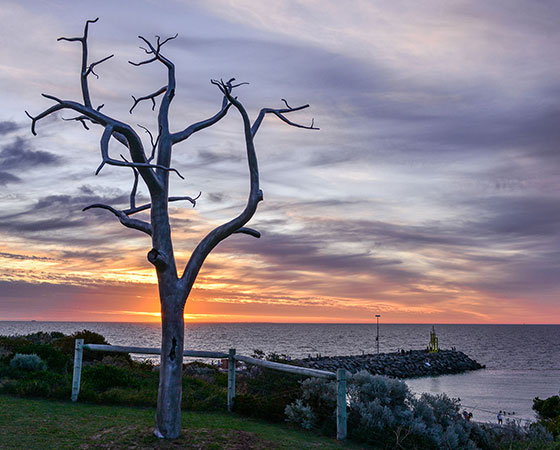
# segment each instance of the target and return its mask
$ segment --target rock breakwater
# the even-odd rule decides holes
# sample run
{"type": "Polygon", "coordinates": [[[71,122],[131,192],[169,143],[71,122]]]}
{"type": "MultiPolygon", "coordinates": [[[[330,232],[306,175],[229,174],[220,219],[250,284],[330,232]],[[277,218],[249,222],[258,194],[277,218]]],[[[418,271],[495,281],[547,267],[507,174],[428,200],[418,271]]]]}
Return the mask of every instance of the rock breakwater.
{"type": "Polygon", "coordinates": [[[461,373],[468,371],[480,369],[485,367],[461,352],[453,350],[441,350],[436,353],[430,353],[425,350],[411,350],[402,352],[391,353],[325,357],[307,358],[294,361],[297,365],[317,369],[326,370],[334,372],[339,368],[343,368],[352,373],[365,370],[373,374],[378,374],[402,379],[419,377],[461,373]]]}

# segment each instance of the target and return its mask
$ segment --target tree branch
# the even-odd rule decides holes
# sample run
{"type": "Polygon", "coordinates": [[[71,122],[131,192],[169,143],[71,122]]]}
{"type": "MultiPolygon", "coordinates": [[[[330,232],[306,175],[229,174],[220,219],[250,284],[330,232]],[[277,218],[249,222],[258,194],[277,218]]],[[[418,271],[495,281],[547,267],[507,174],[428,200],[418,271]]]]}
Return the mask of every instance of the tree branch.
{"type": "Polygon", "coordinates": [[[156,149],[161,136],[161,127],[160,129],[157,137],[154,142],[153,136],[149,129],[139,124],[136,125],[143,129],[144,129],[147,134],[149,135],[151,144],[152,146],[152,151],[150,157],[146,161],[151,162],[154,158],[156,149]]]}
{"type": "MultiPolygon", "coordinates": [[[[170,104],[175,94],[176,81],[175,76],[175,67],[173,63],[161,54],[161,50],[162,46],[173,39],[177,38],[178,34],[163,40],[157,35],[155,48],[153,44],[142,36],[138,36],[149,48],[140,47],[149,55],[154,55],[150,59],[136,63],[129,61],[132,65],[137,66],[150,63],[155,61],[159,61],[167,67],[168,73],[168,79],[167,86],[156,92],[164,93],[160,106],[158,114],[158,123],[161,138],[159,144],[157,164],[163,167],[169,167],[171,160],[172,143],[169,139],[169,119],[168,117],[170,104]]],[[[165,171],[161,176],[162,183],[167,184],[165,177],[165,171]]]]}
{"type": "Polygon", "coordinates": [[[177,34],[166,39],[162,42],[160,36],[156,36],[156,48],[147,39],[142,36],[138,36],[138,38],[145,42],[149,48],[149,50],[143,47],[139,47],[147,53],[145,54],[153,55],[153,57],[143,61],[137,63],[130,61],[129,62],[131,65],[138,66],[151,63],[155,61],[159,61],[165,65],[169,68],[174,68],[173,63],[162,55],[161,55],[160,51],[162,46],[168,42],[178,37],[178,34],[177,34]]]}
{"type": "Polygon", "coordinates": [[[129,112],[131,115],[133,111],[139,102],[150,99],[152,102],[152,111],[154,110],[156,105],[155,98],[163,93],[167,90],[167,86],[164,86],[157,91],[153,93],[143,97],[139,97],[138,99],[133,96],[132,97],[134,101],[134,105],[130,108],[129,112]]]}
{"type": "Polygon", "coordinates": [[[99,76],[93,70],[95,66],[100,64],[106,61],[114,56],[114,54],[112,54],[100,60],[89,65],[89,66],[87,69],[85,76],[87,77],[90,73],[97,77],[95,78],[99,78],[99,76]]]}
{"type": "Polygon", "coordinates": [[[223,105],[221,110],[213,116],[205,120],[192,124],[186,128],[182,131],[172,134],[171,137],[173,144],[175,144],[183,141],[189,137],[194,133],[209,127],[215,124],[225,116],[232,105],[228,101],[224,107],[223,105]]]}
{"type": "Polygon", "coordinates": [[[259,187],[259,178],[257,158],[254,146],[250,120],[246,111],[242,104],[235,98],[231,96],[231,82],[235,80],[231,78],[228,82],[212,80],[212,84],[215,84],[222,92],[227,99],[239,112],[242,117],[244,133],[250,177],[250,191],[246,206],[242,212],[236,217],[211,231],[198,245],[193,252],[179,281],[181,287],[188,294],[204,261],[209,253],[223,240],[237,231],[248,234],[253,235],[253,230],[243,227],[253,216],[256,211],[258,203],[263,200],[263,194],[259,187]]]}
{"type": "Polygon", "coordinates": [[[290,107],[286,100],[282,99],[286,106],[286,108],[275,109],[271,108],[262,108],[257,118],[253,124],[251,128],[251,132],[253,137],[255,136],[266,114],[273,114],[289,125],[299,128],[309,129],[316,130],[320,129],[314,126],[314,120],[313,118],[310,126],[302,125],[291,121],[283,115],[288,113],[302,110],[308,108],[309,104],[304,105],[294,108],[290,107]]]}
{"type": "Polygon", "coordinates": [[[102,161],[95,173],[96,176],[106,164],[116,166],[139,168],[155,168],[167,171],[174,171],[182,180],[184,178],[177,169],[172,168],[157,164],[153,164],[146,162],[132,162],[116,160],[109,157],[108,147],[110,139],[113,133],[113,125],[107,125],[100,141],[100,145],[102,157],[102,161]]]}
{"type": "Polygon", "coordinates": [[[31,127],[31,131],[34,136],[38,135],[37,134],[36,129],[35,131],[36,123],[36,122],[40,120],[57,111],[61,110],[65,108],[63,105],[59,104],[51,107],[36,116],[32,116],[28,111],[25,111],[25,114],[32,120],[31,127]]]}
{"type": "MultiPolygon", "coordinates": [[[[193,209],[196,205],[196,200],[201,196],[200,192],[199,195],[193,198],[188,196],[176,197],[169,197],[168,202],[184,201],[188,201],[193,205],[193,209]]],[[[132,207],[129,209],[123,211],[126,215],[130,215],[150,209],[152,207],[151,203],[136,207],[132,207]]]]}
{"type": "Polygon", "coordinates": [[[94,204],[83,208],[82,212],[91,209],[96,208],[103,209],[107,210],[114,214],[119,220],[121,224],[128,228],[135,229],[143,232],[151,236],[152,234],[152,228],[150,224],[146,222],[136,219],[129,218],[123,211],[120,211],[108,205],[102,204],[94,204]]]}
{"type": "Polygon", "coordinates": [[[192,254],[179,281],[180,286],[187,297],[204,261],[210,252],[222,241],[234,233],[241,233],[260,238],[260,232],[244,226],[253,217],[259,202],[263,200],[263,194],[259,187],[259,177],[257,159],[254,144],[254,137],[266,113],[272,113],[288,124],[300,128],[315,129],[313,121],[311,126],[305,126],[294,123],[282,115],[307,108],[309,104],[293,108],[284,100],[286,108],[277,109],[267,108],[262,109],[257,120],[252,125],[245,109],[236,97],[232,97],[230,86],[234,78],[227,82],[212,80],[212,84],[216,85],[228,100],[239,112],[242,117],[250,176],[250,191],[245,209],[235,218],[214,229],[202,239],[192,254]]]}
{"type": "Polygon", "coordinates": [[[112,57],[112,55],[92,64],[88,67],[87,61],[88,57],[88,51],[87,40],[90,23],[95,23],[100,19],[98,18],[91,20],[87,20],[84,29],[83,36],[71,38],[61,37],[57,39],[57,41],[80,42],[82,46],[82,55],[81,74],[80,78],[81,84],[81,88],[85,107],[91,107],[91,102],[87,78],[90,73],[94,73],[95,77],[99,77],[92,71],[94,66],[101,63],[112,57]]]}
{"type": "MultiPolygon", "coordinates": [[[[179,132],[174,133],[171,135],[172,143],[175,144],[183,141],[189,137],[194,133],[213,125],[223,118],[227,113],[231,105],[226,96],[224,95],[220,111],[208,119],[192,124],[179,132]]],[[[229,92],[235,87],[237,87],[248,83],[242,83],[235,85],[230,84],[236,79],[231,79],[225,84],[228,86],[229,92]]]]}
{"type": "Polygon", "coordinates": [[[258,231],[251,228],[246,227],[242,227],[232,233],[236,234],[237,233],[242,234],[246,234],[252,236],[256,238],[260,238],[261,237],[261,233],[258,231]]]}
{"type": "MultiPolygon", "coordinates": [[[[80,121],[87,130],[86,120],[104,127],[111,126],[113,130],[113,137],[128,148],[132,160],[129,164],[109,159],[101,164],[107,163],[113,165],[122,165],[138,167],[139,172],[151,193],[159,193],[162,188],[159,178],[151,169],[160,168],[148,163],[141,140],[131,127],[100,112],[102,104],[95,110],[92,106],[87,79],[89,74],[94,72],[94,67],[109,59],[112,55],[93,63],[88,67],[87,61],[88,53],[87,43],[89,24],[97,22],[98,18],[94,20],[86,20],[83,36],[70,38],[62,37],[57,39],[72,42],[80,42],[82,46],[82,61],[80,78],[82,94],[84,103],[83,105],[76,102],[63,100],[47,94],[41,94],[46,98],[53,100],[58,104],[49,108],[36,116],[26,113],[32,120],[31,130],[33,134],[37,134],[35,129],[37,121],[57,111],[64,109],[69,109],[81,114],[76,118],[70,119],[80,121]]],[[[167,167],[166,171],[177,171],[167,167]]],[[[111,135],[105,137],[107,143],[111,135]]]]}
{"type": "Polygon", "coordinates": [[[82,115],[79,116],[71,118],[66,118],[62,117],[60,118],[64,121],[79,121],[86,130],[88,130],[90,129],[87,125],[86,121],[91,121],[89,122],[96,123],[89,118],[89,117],[82,115]]]}
{"type": "MultiPolygon", "coordinates": [[[[133,186],[131,190],[130,197],[130,208],[135,208],[135,199],[137,192],[139,174],[138,171],[135,167],[131,167],[133,171],[134,179],[133,186]]],[[[125,162],[129,162],[128,161],[121,153],[121,157],[125,162]]]]}

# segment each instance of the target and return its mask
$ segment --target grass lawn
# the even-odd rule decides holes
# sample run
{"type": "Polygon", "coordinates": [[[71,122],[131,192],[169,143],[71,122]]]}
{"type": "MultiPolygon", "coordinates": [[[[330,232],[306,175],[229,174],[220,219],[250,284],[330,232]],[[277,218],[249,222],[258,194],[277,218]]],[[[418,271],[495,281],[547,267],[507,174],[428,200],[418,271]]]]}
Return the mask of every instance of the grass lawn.
{"type": "Polygon", "coordinates": [[[0,395],[0,449],[118,449],[123,448],[146,449],[297,449],[358,449],[355,445],[341,443],[309,433],[291,429],[287,426],[272,424],[228,414],[183,412],[182,418],[183,434],[180,438],[170,441],[157,439],[152,434],[155,410],[151,408],[140,408],[98,405],[22,398],[0,395]]]}

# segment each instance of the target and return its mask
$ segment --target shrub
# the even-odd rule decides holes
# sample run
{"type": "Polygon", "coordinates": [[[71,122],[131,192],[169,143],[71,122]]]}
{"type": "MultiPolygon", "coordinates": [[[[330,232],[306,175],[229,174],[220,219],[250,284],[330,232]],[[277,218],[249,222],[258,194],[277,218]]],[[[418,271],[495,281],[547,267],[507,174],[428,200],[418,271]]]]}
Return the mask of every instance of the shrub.
{"type": "Polygon", "coordinates": [[[105,364],[96,364],[83,367],[82,378],[82,382],[84,386],[90,387],[96,391],[100,392],[105,391],[111,388],[119,387],[128,388],[135,388],[139,386],[139,382],[130,371],[123,368],[105,364]]]}
{"type": "Polygon", "coordinates": [[[560,416],[560,396],[556,395],[543,400],[538,397],[534,399],[532,408],[538,413],[539,419],[544,420],[549,419],[553,419],[560,416]]]}
{"type": "Polygon", "coordinates": [[[556,395],[543,400],[538,397],[535,398],[533,402],[533,410],[536,411],[540,421],[546,428],[551,433],[556,437],[560,436],[560,396],[556,395]]]}
{"type": "MultiPolygon", "coordinates": [[[[360,372],[348,377],[347,392],[348,424],[348,435],[350,439],[366,443],[381,449],[397,448],[416,449],[496,449],[503,445],[511,446],[514,442],[524,442],[526,448],[538,448],[542,445],[546,446],[551,437],[542,426],[534,425],[524,427],[517,424],[509,424],[503,427],[484,427],[476,423],[465,420],[459,415],[460,407],[459,401],[444,394],[435,395],[425,394],[416,399],[405,383],[398,380],[372,375],[366,372],[360,372]]],[[[303,381],[301,397],[284,409],[288,420],[308,429],[313,427],[333,436],[336,429],[336,382],[314,378],[303,381]]]]}
{"type": "Polygon", "coordinates": [[[198,379],[222,387],[227,387],[227,372],[222,372],[216,367],[199,361],[195,361],[187,364],[184,364],[183,375],[189,377],[198,379]]]}
{"type": "Polygon", "coordinates": [[[51,344],[55,340],[64,337],[64,334],[60,332],[46,332],[40,331],[38,332],[22,336],[24,337],[22,338],[34,344],[42,344],[40,345],[51,344]]]}
{"type": "Polygon", "coordinates": [[[296,401],[301,391],[300,381],[304,378],[297,375],[251,366],[249,370],[237,376],[236,381],[236,395],[234,405],[234,410],[239,413],[252,417],[263,419],[275,422],[283,422],[285,418],[284,412],[287,405],[296,401]]]}
{"type": "Polygon", "coordinates": [[[207,411],[212,411],[225,410],[227,402],[227,392],[226,388],[218,386],[196,378],[190,377],[183,377],[182,388],[183,388],[181,408],[186,410],[207,411]]]}
{"type": "MultiPolygon", "coordinates": [[[[73,358],[75,347],[75,339],[83,339],[85,344],[98,344],[109,345],[105,338],[105,337],[97,333],[87,330],[76,332],[69,336],[64,336],[53,341],[53,346],[73,358]]],[[[130,364],[132,360],[129,354],[95,351],[85,349],[83,353],[83,361],[86,362],[101,361],[108,356],[122,360],[130,364]]]]}
{"type": "Polygon", "coordinates": [[[305,405],[301,399],[297,399],[295,402],[285,407],[285,413],[287,417],[286,421],[298,424],[303,428],[309,430],[315,427],[316,421],[316,417],[311,407],[307,405],[305,405]]]}
{"type": "Polygon", "coordinates": [[[518,421],[510,419],[506,419],[505,424],[499,427],[484,425],[487,436],[492,444],[491,448],[510,449],[533,449],[531,450],[555,448],[551,446],[552,437],[541,424],[537,423],[522,424],[518,421]]]}
{"type": "Polygon", "coordinates": [[[18,353],[11,359],[10,363],[10,367],[17,369],[25,370],[30,371],[42,371],[46,370],[47,366],[37,354],[22,354],[18,353]]]}
{"type": "Polygon", "coordinates": [[[39,397],[44,398],[67,399],[70,397],[71,387],[70,379],[66,376],[48,371],[37,371],[33,372],[28,372],[24,378],[14,379],[10,379],[1,386],[1,392],[24,397],[39,397]]]}
{"type": "MultiPolygon", "coordinates": [[[[71,358],[48,343],[40,343],[41,340],[34,335],[28,335],[33,338],[28,341],[27,336],[21,337],[0,337],[0,342],[5,350],[12,356],[7,356],[9,362],[15,353],[27,354],[36,354],[46,363],[50,370],[54,370],[61,373],[66,373],[71,366],[71,358]]],[[[55,333],[44,333],[45,336],[50,336],[55,333]]],[[[42,340],[45,340],[44,335],[42,340]]]]}
{"type": "Polygon", "coordinates": [[[146,406],[155,407],[157,403],[157,386],[154,386],[150,389],[111,388],[88,399],[97,403],[104,404],[114,404],[132,406],[146,406]]]}

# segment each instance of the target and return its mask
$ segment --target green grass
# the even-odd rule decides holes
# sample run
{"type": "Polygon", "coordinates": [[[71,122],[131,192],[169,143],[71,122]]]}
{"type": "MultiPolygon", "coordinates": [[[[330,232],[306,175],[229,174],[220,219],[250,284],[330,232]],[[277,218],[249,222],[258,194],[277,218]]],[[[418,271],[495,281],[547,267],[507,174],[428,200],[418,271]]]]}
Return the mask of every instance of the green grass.
{"type": "Polygon", "coordinates": [[[111,406],[22,398],[0,395],[0,449],[119,449],[124,448],[147,449],[288,449],[357,449],[357,446],[317,436],[311,433],[293,430],[287,426],[271,424],[260,421],[227,414],[217,413],[182,412],[183,435],[177,440],[159,440],[152,435],[155,410],[150,408],[111,406]]]}

